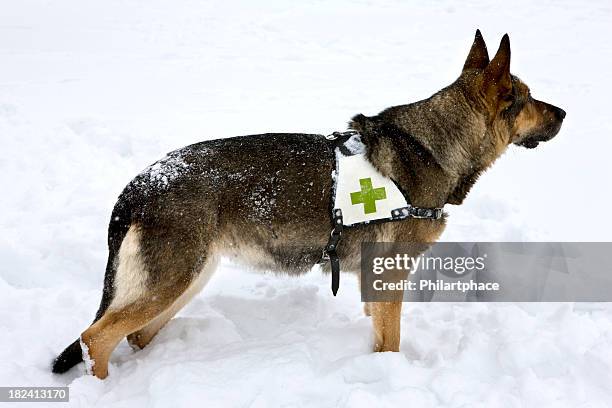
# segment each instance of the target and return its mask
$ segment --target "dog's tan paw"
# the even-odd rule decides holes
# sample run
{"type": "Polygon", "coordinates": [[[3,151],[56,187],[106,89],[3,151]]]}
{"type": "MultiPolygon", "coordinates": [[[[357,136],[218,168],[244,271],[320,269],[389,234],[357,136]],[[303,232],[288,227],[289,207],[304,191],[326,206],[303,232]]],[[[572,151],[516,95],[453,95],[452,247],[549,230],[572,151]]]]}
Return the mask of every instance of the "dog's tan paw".
{"type": "Polygon", "coordinates": [[[394,341],[384,340],[383,336],[375,333],[375,339],[373,349],[374,352],[399,352],[399,338],[394,341]]]}
{"type": "Polygon", "coordinates": [[[375,343],[373,352],[399,352],[399,346],[390,345],[382,344],[375,343]]]}
{"type": "Polygon", "coordinates": [[[376,352],[399,352],[399,346],[390,346],[383,343],[382,344],[376,343],[375,342],[373,351],[376,352]]]}

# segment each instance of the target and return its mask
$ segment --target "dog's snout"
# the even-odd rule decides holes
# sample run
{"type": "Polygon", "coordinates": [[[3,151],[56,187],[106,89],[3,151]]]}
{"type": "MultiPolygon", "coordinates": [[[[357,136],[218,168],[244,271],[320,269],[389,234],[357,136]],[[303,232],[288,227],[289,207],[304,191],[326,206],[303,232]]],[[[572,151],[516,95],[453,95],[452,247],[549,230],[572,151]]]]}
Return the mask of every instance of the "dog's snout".
{"type": "Polygon", "coordinates": [[[561,120],[565,119],[566,113],[563,109],[556,107],[555,108],[555,113],[557,117],[561,120]]]}

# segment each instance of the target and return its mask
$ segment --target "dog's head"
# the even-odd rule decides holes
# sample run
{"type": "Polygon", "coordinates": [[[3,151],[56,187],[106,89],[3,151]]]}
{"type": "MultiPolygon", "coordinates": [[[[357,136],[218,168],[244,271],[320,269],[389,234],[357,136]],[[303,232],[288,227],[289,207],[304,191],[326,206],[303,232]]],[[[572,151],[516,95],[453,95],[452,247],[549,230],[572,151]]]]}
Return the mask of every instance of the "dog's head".
{"type": "Polygon", "coordinates": [[[489,59],[486,45],[479,30],[477,30],[474,41],[467,58],[459,82],[463,85],[466,96],[473,101],[473,105],[484,113],[487,121],[487,125],[497,139],[496,143],[507,146],[512,143],[528,148],[535,148],[539,143],[552,139],[559,131],[566,114],[564,110],[548,103],[534,99],[531,94],[529,87],[517,77],[510,73],[510,41],[507,34],[503,36],[498,51],[492,60],[489,59]]]}

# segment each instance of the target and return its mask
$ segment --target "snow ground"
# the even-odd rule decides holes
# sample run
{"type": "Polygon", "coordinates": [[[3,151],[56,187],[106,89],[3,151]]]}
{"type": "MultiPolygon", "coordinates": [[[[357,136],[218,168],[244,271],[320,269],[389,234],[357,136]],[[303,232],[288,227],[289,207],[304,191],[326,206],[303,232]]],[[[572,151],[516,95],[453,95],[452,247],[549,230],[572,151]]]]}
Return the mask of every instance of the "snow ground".
{"type": "Polygon", "coordinates": [[[612,197],[609,186],[611,137],[609,117],[612,6],[607,2],[484,2],[455,3],[341,2],[286,2],[118,1],[95,2],[24,0],[0,4],[0,171],[3,194],[0,198],[0,385],[71,385],[71,406],[314,406],[484,406],[608,406],[612,404],[612,308],[602,304],[407,304],[403,319],[402,353],[371,354],[370,320],[362,316],[356,281],[345,276],[338,298],[331,297],[328,280],[316,271],[299,280],[250,273],[225,263],[204,291],[143,351],[134,353],[123,343],[113,356],[110,376],[104,383],[84,374],[82,364],[63,377],[50,374],[49,361],[87,326],[97,308],[106,257],[106,225],[115,197],[136,173],[174,148],[204,139],[274,131],[329,132],[342,129],[354,113],[373,114],[388,106],[418,100],[449,84],[458,74],[477,26],[482,30],[492,54],[504,32],[511,33],[513,70],[531,86],[534,96],[563,107],[569,114],[557,139],[530,151],[513,147],[477,185],[464,206],[452,208],[445,240],[495,241],[508,240],[611,241],[612,220],[597,218],[612,197]]]}

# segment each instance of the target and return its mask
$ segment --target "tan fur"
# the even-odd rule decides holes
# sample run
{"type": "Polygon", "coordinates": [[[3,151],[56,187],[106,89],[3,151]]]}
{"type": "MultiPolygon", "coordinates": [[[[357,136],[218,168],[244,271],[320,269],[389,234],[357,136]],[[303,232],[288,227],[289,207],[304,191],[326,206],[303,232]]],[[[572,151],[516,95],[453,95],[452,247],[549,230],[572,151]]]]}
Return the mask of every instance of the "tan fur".
{"type": "Polygon", "coordinates": [[[127,336],[128,343],[134,348],[143,349],[154,337],[172,318],[179,311],[195,296],[199,293],[206,284],[214,272],[218,263],[216,258],[211,258],[202,269],[195,280],[187,288],[172,304],[146,325],[137,331],[132,333],[127,336]]]}
{"type": "Polygon", "coordinates": [[[81,334],[81,340],[88,348],[89,357],[93,364],[92,370],[94,375],[102,380],[108,376],[108,361],[112,352],[123,337],[141,328],[150,321],[162,311],[165,305],[160,302],[156,302],[148,304],[138,303],[130,305],[118,310],[111,311],[107,311],[103,317],[81,334]]]}
{"type": "Polygon", "coordinates": [[[527,133],[532,129],[538,125],[540,119],[538,113],[533,104],[529,104],[526,108],[522,109],[518,115],[513,128],[513,133],[516,137],[520,137],[520,135],[527,133]]]}
{"type": "Polygon", "coordinates": [[[146,286],[147,276],[147,272],[142,257],[142,253],[140,243],[141,231],[137,225],[131,226],[122,242],[119,252],[117,261],[117,272],[115,276],[115,296],[109,308],[111,310],[119,310],[123,308],[127,305],[145,296],[147,290],[146,286]]]}
{"type": "MultiPolygon", "coordinates": [[[[162,326],[202,288],[211,275],[215,264],[214,257],[211,257],[195,281],[179,280],[172,284],[158,285],[152,295],[149,290],[140,291],[127,291],[121,286],[126,283],[123,279],[116,281],[116,290],[122,294],[128,293],[132,296],[139,296],[126,305],[113,301],[107,311],[81,335],[81,341],[86,345],[89,356],[93,363],[93,374],[101,380],[108,375],[108,361],[112,352],[123,338],[129,336],[131,345],[138,347],[143,347],[148,344],[162,326]]],[[[131,260],[125,264],[136,268],[125,275],[136,277],[141,272],[142,244],[139,240],[139,225],[132,225],[128,233],[132,232],[131,236],[126,235],[127,245],[121,244],[124,251],[124,257],[131,260]],[[132,253],[133,248],[138,252],[132,253]]],[[[170,256],[167,260],[169,267],[174,261],[170,256]]],[[[121,301],[125,302],[129,297],[121,295],[121,301]]]]}
{"type": "Polygon", "coordinates": [[[402,301],[396,302],[376,302],[370,303],[369,310],[372,317],[374,332],[374,352],[386,352],[388,351],[398,352],[400,344],[400,326],[402,301]]]}

